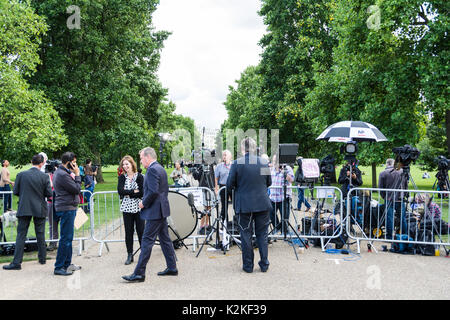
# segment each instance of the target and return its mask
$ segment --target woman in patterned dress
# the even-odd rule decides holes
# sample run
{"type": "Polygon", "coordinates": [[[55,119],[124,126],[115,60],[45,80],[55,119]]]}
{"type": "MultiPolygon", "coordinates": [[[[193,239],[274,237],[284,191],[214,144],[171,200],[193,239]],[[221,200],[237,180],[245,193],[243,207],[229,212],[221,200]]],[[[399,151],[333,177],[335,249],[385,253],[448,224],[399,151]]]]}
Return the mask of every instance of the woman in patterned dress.
{"type": "Polygon", "coordinates": [[[137,172],[136,164],[132,157],[127,155],[128,156],[123,157],[120,163],[120,168],[124,169],[123,172],[118,178],[118,191],[121,201],[120,211],[123,213],[123,218],[125,230],[125,239],[128,256],[125,265],[130,265],[133,261],[133,250],[134,232],[137,232],[139,243],[141,244],[143,232],[145,225],[145,221],[140,218],[140,212],[139,203],[142,199],[143,195],[143,190],[144,176],[140,173],[137,172]]]}

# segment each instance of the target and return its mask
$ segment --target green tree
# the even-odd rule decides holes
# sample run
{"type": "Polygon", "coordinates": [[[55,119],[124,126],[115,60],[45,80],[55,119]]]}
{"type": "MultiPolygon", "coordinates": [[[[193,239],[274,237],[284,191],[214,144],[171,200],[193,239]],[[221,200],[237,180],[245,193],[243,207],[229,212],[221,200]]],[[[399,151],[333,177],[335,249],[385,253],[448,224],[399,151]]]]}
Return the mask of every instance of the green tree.
{"type": "Polygon", "coordinates": [[[418,1],[403,1],[401,6],[395,1],[377,1],[381,15],[381,23],[375,28],[370,28],[367,23],[370,16],[369,8],[374,1],[360,1],[340,0],[335,10],[333,28],[338,35],[339,43],[333,51],[333,65],[326,73],[316,73],[317,87],[307,95],[309,112],[315,111],[316,115],[311,118],[315,128],[322,130],[331,123],[342,120],[357,120],[366,121],[378,127],[390,141],[376,144],[366,143],[360,144],[359,156],[363,164],[372,163],[374,185],[376,180],[376,163],[380,163],[388,156],[392,156],[391,147],[402,145],[406,143],[414,145],[419,140],[420,124],[423,120],[423,106],[420,102],[420,75],[417,71],[416,41],[425,35],[426,29],[422,26],[413,23],[419,11],[418,1]]]}
{"type": "Polygon", "coordinates": [[[10,159],[11,163],[18,165],[29,163],[32,155],[42,151],[53,151],[67,144],[67,138],[64,134],[61,121],[51,102],[46,97],[43,91],[31,89],[26,78],[34,73],[37,66],[40,62],[38,50],[41,39],[47,28],[44,20],[36,14],[27,1],[14,1],[0,0],[0,134],[0,153],[4,159],[10,159]]]}
{"type": "MultiPolygon", "coordinates": [[[[89,0],[75,2],[67,0],[32,1],[38,13],[46,19],[50,29],[41,46],[41,58],[43,63],[32,80],[35,87],[45,89],[62,118],[69,140],[68,149],[72,150],[81,158],[93,158],[94,162],[101,165],[107,160],[117,164],[118,156],[127,150],[129,154],[135,154],[150,141],[145,137],[151,135],[158,121],[157,111],[167,92],[159,82],[156,74],[163,42],[170,35],[165,31],[155,32],[152,27],[152,14],[156,9],[158,0],[113,0],[109,1],[89,0]],[[65,12],[70,5],[77,5],[80,10],[80,28],[69,29],[67,21],[70,15],[65,12]],[[111,156],[110,148],[118,148],[117,154],[111,156]]],[[[102,181],[101,172],[98,181],[102,181]]]]}

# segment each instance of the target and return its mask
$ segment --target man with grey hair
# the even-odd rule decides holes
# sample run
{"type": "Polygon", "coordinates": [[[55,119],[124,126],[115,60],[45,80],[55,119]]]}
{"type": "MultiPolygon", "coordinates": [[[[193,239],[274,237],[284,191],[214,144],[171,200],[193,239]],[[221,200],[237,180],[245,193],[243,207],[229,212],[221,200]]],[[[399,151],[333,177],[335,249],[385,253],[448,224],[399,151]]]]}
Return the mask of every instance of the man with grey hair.
{"type": "Polygon", "coordinates": [[[267,190],[271,183],[271,178],[270,174],[263,174],[268,167],[267,161],[255,155],[256,149],[256,142],[251,138],[245,138],[241,144],[241,151],[244,156],[234,161],[233,160],[227,180],[227,190],[230,194],[234,189],[234,208],[237,216],[241,239],[243,266],[243,270],[248,273],[253,272],[254,261],[254,257],[252,241],[253,229],[253,221],[255,224],[255,233],[259,251],[260,257],[259,265],[262,272],[266,272],[269,266],[268,253],[268,227],[270,223],[269,212],[271,209],[271,204],[267,190]]]}
{"type": "Polygon", "coordinates": [[[222,153],[222,158],[223,162],[219,163],[215,169],[215,193],[219,195],[219,188],[220,190],[221,212],[221,219],[228,222],[228,212],[225,210],[228,208],[227,203],[228,200],[231,200],[231,194],[226,192],[226,188],[222,189],[226,184],[229,173],[231,167],[232,155],[229,150],[224,150],[222,153]]]}
{"type": "Polygon", "coordinates": [[[167,174],[164,168],[156,161],[157,157],[154,148],[147,147],[140,151],[140,159],[141,163],[147,170],[144,181],[144,190],[143,198],[139,205],[141,209],[140,215],[141,219],[146,220],[144,232],[142,237],[141,250],[138,262],[132,275],[121,277],[129,282],[141,282],[145,281],[145,277],[146,267],[151,255],[152,248],[158,236],[160,245],[166,261],[167,267],[164,271],[158,273],[159,276],[165,276],[170,275],[174,276],[178,275],[174,247],[169,235],[167,219],[170,215],[170,208],[168,198],[168,191],[169,191],[167,174]]]}

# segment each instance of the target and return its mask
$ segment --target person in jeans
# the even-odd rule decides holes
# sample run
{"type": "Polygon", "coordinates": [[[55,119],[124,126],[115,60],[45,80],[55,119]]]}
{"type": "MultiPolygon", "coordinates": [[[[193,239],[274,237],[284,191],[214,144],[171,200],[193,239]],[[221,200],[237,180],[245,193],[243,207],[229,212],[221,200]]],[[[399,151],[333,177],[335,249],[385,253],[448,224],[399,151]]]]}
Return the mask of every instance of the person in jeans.
{"type": "Polygon", "coordinates": [[[134,234],[135,228],[137,233],[139,242],[141,244],[145,225],[145,221],[140,218],[140,214],[139,202],[142,201],[144,178],[142,174],[137,172],[137,167],[135,161],[131,156],[127,155],[121,159],[120,165],[123,169],[123,174],[118,177],[118,193],[121,200],[120,210],[123,214],[123,218],[125,230],[125,240],[128,256],[125,265],[130,265],[133,261],[133,248],[134,234]]]}
{"type": "MultiPolygon", "coordinates": [[[[271,200],[272,208],[270,215],[271,222],[273,226],[273,232],[274,234],[281,231],[287,231],[288,225],[282,220],[286,218],[289,222],[290,208],[290,204],[292,197],[292,189],[287,187],[286,192],[286,199],[285,201],[283,188],[284,180],[284,174],[282,169],[277,160],[277,155],[274,155],[271,170],[271,179],[272,183],[270,191],[269,199],[271,200]],[[277,214],[279,210],[282,224],[280,223],[277,214]]],[[[287,165],[286,168],[286,185],[290,186],[294,180],[294,173],[292,168],[287,165]]]]}
{"type": "Polygon", "coordinates": [[[54,269],[54,274],[67,276],[73,274],[73,271],[81,269],[81,267],[71,264],[72,254],[72,244],[74,233],[74,222],[78,205],[80,201],[79,196],[81,189],[81,180],[79,168],[76,162],[76,155],[72,152],[67,152],[62,155],[61,161],[62,163],[55,172],[53,179],[53,183],[55,194],[55,207],[56,215],[60,220],[60,237],[54,269]]]}
{"type": "MultiPolygon", "coordinates": [[[[14,182],[10,180],[10,173],[8,169],[9,164],[9,160],[3,160],[2,163],[1,175],[0,180],[0,191],[11,191],[10,184],[13,188],[14,186],[14,182]]],[[[3,194],[3,198],[4,206],[3,212],[10,211],[11,211],[12,199],[12,195],[10,194],[3,194]]]]}
{"type": "Polygon", "coordinates": [[[46,197],[50,197],[52,194],[49,177],[40,171],[45,162],[42,155],[36,154],[32,159],[32,168],[26,171],[21,172],[17,175],[13,192],[14,195],[19,196],[19,201],[17,213],[18,222],[17,233],[13,263],[2,267],[6,270],[20,270],[24,251],[24,247],[29,226],[32,218],[34,223],[38,249],[38,258],[40,264],[46,264],[46,258],[45,229],[45,224],[47,212],[47,208],[46,197]]]}

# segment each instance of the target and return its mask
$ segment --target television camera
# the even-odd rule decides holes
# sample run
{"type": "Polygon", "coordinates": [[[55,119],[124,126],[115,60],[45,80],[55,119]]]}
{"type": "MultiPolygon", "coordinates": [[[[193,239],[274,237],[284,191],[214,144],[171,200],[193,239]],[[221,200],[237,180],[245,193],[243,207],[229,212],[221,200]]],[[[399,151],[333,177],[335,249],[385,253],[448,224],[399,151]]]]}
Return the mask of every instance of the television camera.
{"type": "Polygon", "coordinates": [[[53,174],[59,166],[61,163],[61,161],[59,160],[47,160],[45,166],[45,173],[48,173],[53,174]]]}

